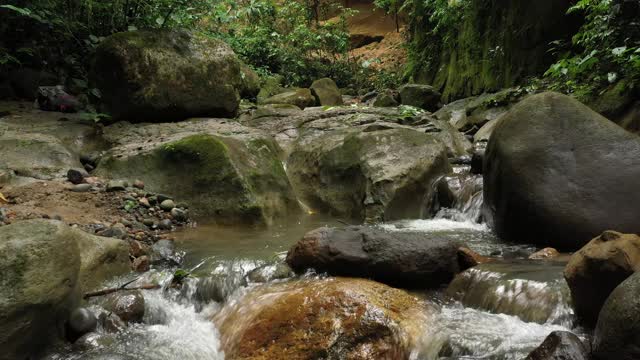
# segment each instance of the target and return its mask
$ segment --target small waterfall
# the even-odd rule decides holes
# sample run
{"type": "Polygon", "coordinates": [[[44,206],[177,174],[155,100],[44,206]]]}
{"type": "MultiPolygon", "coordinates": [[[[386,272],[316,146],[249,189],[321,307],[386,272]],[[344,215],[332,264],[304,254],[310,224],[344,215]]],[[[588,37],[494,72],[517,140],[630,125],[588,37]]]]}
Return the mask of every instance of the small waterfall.
{"type": "Polygon", "coordinates": [[[507,261],[502,262],[483,264],[467,270],[459,275],[452,281],[447,290],[447,294],[459,301],[465,306],[487,311],[515,316],[526,322],[561,325],[568,328],[573,326],[575,319],[570,302],[570,295],[568,287],[562,276],[563,263],[556,264],[540,261],[507,261]]]}
{"type": "Polygon", "coordinates": [[[483,180],[482,175],[470,174],[470,166],[456,166],[452,174],[444,177],[436,184],[439,200],[446,199],[438,205],[440,209],[434,217],[436,219],[450,219],[455,221],[481,223],[482,221],[481,210],[483,202],[483,180]],[[447,192],[443,196],[442,192],[447,192]]]}

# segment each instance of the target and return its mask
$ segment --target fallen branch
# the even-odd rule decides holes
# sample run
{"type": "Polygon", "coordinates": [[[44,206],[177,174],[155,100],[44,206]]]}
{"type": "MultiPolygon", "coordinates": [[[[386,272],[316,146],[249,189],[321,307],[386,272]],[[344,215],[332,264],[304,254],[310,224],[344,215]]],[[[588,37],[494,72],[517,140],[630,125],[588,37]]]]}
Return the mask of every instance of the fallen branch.
{"type": "Polygon", "coordinates": [[[105,289],[93,292],[87,293],[83,296],[83,300],[84,299],[111,294],[120,291],[143,290],[149,290],[158,289],[162,287],[157,284],[147,284],[136,287],[128,288],[124,287],[129,284],[128,283],[124,285],[119,287],[105,289]]]}

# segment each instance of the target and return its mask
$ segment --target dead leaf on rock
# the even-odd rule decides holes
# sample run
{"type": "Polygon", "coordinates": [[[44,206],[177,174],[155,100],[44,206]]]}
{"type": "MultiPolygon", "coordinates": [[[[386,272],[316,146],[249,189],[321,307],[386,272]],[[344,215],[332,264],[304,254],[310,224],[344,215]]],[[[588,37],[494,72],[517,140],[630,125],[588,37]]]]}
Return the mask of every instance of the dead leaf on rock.
{"type": "Polygon", "coordinates": [[[0,194],[0,202],[8,203],[8,201],[1,192],[0,194]]]}

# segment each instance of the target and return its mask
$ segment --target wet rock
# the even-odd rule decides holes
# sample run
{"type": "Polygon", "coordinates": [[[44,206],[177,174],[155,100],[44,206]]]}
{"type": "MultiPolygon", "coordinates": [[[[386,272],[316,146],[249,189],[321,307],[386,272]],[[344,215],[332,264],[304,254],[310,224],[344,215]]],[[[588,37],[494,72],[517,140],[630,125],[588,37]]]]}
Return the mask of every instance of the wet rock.
{"type": "Polygon", "coordinates": [[[330,279],[296,281],[259,287],[219,313],[214,319],[221,334],[223,348],[227,357],[237,359],[312,359],[320,354],[327,359],[407,359],[411,350],[410,345],[420,327],[429,321],[431,311],[406,292],[367,280],[360,279],[332,278],[330,279]]]}
{"type": "Polygon", "coordinates": [[[145,218],[142,223],[146,226],[149,227],[153,227],[155,224],[155,220],[151,218],[145,218]]]}
{"type": "Polygon", "coordinates": [[[131,240],[129,243],[129,251],[131,256],[136,257],[136,258],[144,255],[148,255],[150,251],[150,247],[147,245],[139,241],[135,240],[131,240]]]}
{"type": "Polygon", "coordinates": [[[78,274],[80,267],[80,257],[76,240],[77,235],[67,226],[60,222],[45,220],[28,220],[0,227],[0,268],[2,288],[0,292],[0,313],[2,317],[0,324],[0,347],[4,359],[21,359],[30,358],[33,353],[61,336],[59,330],[80,297],[77,291],[78,274]]]}
{"type": "Polygon", "coordinates": [[[286,261],[288,265],[297,272],[303,272],[310,268],[333,275],[370,278],[385,283],[397,286],[423,288],[448,283],[459,270],[457,254],[460,244],[455,241],[438,238],[427,238],[424,234],[393,232],[388,232],[373,227],[352,226],[343,228],[333,228],[323,227],[309,232],[289,250],[286,261]]]}
{"type": "Polygon", "coordinates": [[[83,192],[87,192],[91,190],[93,186],[90,184],[78,184],[71,187],[70,190],[74,192],[78,192],[82,193],[83,192]]]}
{"type": "Polygon", "coordinates": [[[285,104],[294,105],[302,109],[309,107],[315,106],[316,102],[316,98],[312,94],[311,90],[305,88],[301,89],[296,89],[284,92],[273,96],[258,102],[262,105],[273,104],[285,104]]]}
{"type": "Polygon", "coordinates": [[[118,226],[115,225],[105,229],[98,231],[97,234],[98,236],[116,238],[121,239],[125,239],[127,236],[127,231],[125,226],[121,224],[119,224],[123,226],[118,226]]]}
{"type": "Polygon", "coordinates": [[[311,92],[316,99],[317,104],[321,106],[338,106],[343,105],[343,100],[340,91],[335,83],[332,79],[325,78],[314,81],[310,87],[311,92]]]}
{"type": "Polygon", "coordinates": [[[80,360],[135,360],[135,358],[125,355],[114,353],[102,353],[100,354],[91,354],[85,355],[80,358],[80,360]]]}
{"type": "Polygon", "coordinates": [[[478,265],[492,261],[492,259],[483,256],[466,247],[459,247],[457,253],[458,263],[461,271],[474,267],[478,265]]]}
{"type": "Polygon", "coordinates": [[[160,207],[163,210],[167,212],[171,211],[174,207],[175,209],[175,203],[173,200],[169,199],[168,199],[161,202],[160,207]]]}
{"type": "Polygon", "coordinates": [[[561,274],[564,264],[560,262],[547,262],[528,260],[521,260],[501,261],[495,260],[469,269],[457,275],[447,288],[446,293],[454,299],[461,302],[464,306],[491,312],[516,316],[526,322],[535,322],[539,324],[555,324],[572,327],[574,319],[569,290],[561,274]]]}
{"type": "Polygon", "coordinates": [[[68,327],[67,338],[72,342],[86,334],[95,330],[99,321],[93,312],[86,308],[77,308],[70,315],[68,323],[68,327]]]}
{"type": "Polygon", "coordinates": [[[215,275],[204,278],[198,279],[196,290],[194,296],[195,300],[203,304],[207,304],[211,301],[222,303],[236,290],[241,287],[248,285],[242,273],[236,271],[232,271],[224,274],[215,275]]]}
{"type": "Polygon", "coordinates": [[[632,360],[640,358],[640,310],[640,295],[640,272],[636,272],[615,288],[604,304],[600,312],[595,330],[593,344],[593,358],[599,360],[632,360]]]}
{"type": "Polygon", "coordinates": [[[602,306],[609,295],[617,286],[634,273],[640,270],[640,236],[633,234],[623,234],[612,231],[606,231],[592,240],[580,250],[573,254],[563,273],[571,290],[573,302],[577,313],[587,324],[595,324],[602,306]]]}
{"type": "Polygon", "coordinates": [[[530,353],[525,360],[586,360],[590,359],[589,352],[581,340],[573,333],[565,331],[554,331],[545,339],[541,345],[530,353]]]}
{"type": "Polygon", "coordinates": [[[107,37],[95,51],[95,61],[92,67],[91,76],[101,91],[103,102],[114,119],[135,122],[147,122],[180,121],[191,117],[206,116],[232,117],[236,115],[239,104],[239,93],[243,89],[242,64],[229,46],[220,40],[184,31],[146,31],[124,32],[107,37]],[[163,89],[165,96],[156,96],[154,89],[163,89]]]}
{"type": "Polygon", "coordinates": [[[441,100],[441,94],[433,87],[429,85],[413,84],[405,84],[399,88],[400,102],[404,105],[412,106],[424,109],[429,111],[434,112],[441,107],[440,98],[441,100]]]}
{"type": "MultiPolygon", "coordinates": [[[[278,219],[297,214],[300,209],[280,160],[280,149],[272,138],[260,131],[218,119],[201,119],[167,124],[147,124],[141,125],[115,124],[105,129],[105,137],[116,144],[103,158],[96,173],[109,177],[144,180],[147,188],[161,193],[166,192],[190,204],[190,216],[210,218],[221,224],[269,224],[278,219]],[[143,144],[142,148],[134,144],[143,144]]],[[[152,197],[147,197],[152,204],[152,197]]]]}
{"type": "Polygon", "coordinates": [[[95,333],[96,332],[86,334],[75,341],[73,345],[73,350],[80,352],[89,352],[92,350],[108,347],[113,345],[117,340],[113,335],[109,334],[95,333]]]}
{"type": "Polygon", "coordinates": [[[111,312],[102,312],[99,318],[101,326],[104,330],[110,333],[118,333],[126,328],[127,324],[115,314],[111,312]]]}
{"type": "Polygon", "coordinates": [[[127,323],[132,322],[142,322],[145,311],[145,303],[144,298],[141,292],[136,290],[137,291],[121,291],[108,296],[104,306],[107,310],[112,312],[125,322],[127,323]]]}
{"type": "Polygon", "coordinates": [[[151,259],[152,263],[166,262],[173,263],[179,263],[180,258],[176,256],[175,243],[170,240],[163,239],[158,241],[152,245],[152,251],[151,259]]]}
{"type": "Polygon", "coordinates": [[[134,271],[139,272],[145,272],[149,270],[150,268],[150,260],[148,256],[144,255],[143,256],[137,257],[132,263],[132,267],[134,271]]]}
{"type": "Polygon", "coordinates": [[[527,258],[536,260],[545,259],[549,259],[554,258],[559,256],[560,254],[557,250],[553,248],[547,247],[532,254],[527,258]]]}
{"type": "Polygon", "coordinates": [[[87,175],[85,171],[84,170],[76,169],[69,169],[67,173],[67,180],[74,184],[81,184],[84,180],[85,176],[87,175]]]}
{"type": "Polygon", "coordinates": [[[553,247],[557,249],[574,251],[587,243],[590,239],[608,229],[631,233],[640,232],[640,222],[637,215],[640,211],[640,192],[636,191],[640,170],[640,137],[624,130],[571,97],[551,92],[531,96],[520,102],[501,118],[490,140],[486,151],[484,169],[484,208],[487,220],[501,238],[553,247]]]}
{"type": "Polygon", "coordinates": [[[127,186],[128,185],[126,181],[118,180],[113,180],[108,182],[106,187],[106,191],[110,192],[125,191],[127,186]]]}
{"type": "Polygon", "coordinates": [[[187,213],[183,210],[175,207],[171,209],[170,213],[173,219],[178,222],[180,223],[188,221],[188,217],[187,213]]]}
{"type": "Polygon", "coordinates": [[[483,141],[474,143],[474,149],[473,154],[471,160],[471,172],[474,174],[482,174],[483,168],[484,158],[487,145],[487,142],[483,141]]]}
{"type": "Polygon", "coordinates": [[[268,282],[273,280],[286,279],[291,277],[295,275],[292,269],[285,263],[277,263],[275,264],[267,264],[254,269],[247,274],[247,280],[251,282],[258,283],[263,283],[268,282]]]}

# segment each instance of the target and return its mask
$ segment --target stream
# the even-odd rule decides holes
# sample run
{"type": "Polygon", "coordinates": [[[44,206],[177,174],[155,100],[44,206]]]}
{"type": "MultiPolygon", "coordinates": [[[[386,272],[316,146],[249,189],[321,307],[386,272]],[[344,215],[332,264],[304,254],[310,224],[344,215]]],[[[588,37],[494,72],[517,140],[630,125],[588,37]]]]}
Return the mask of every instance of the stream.
{"type": "MultiPolygon", "coordinates": [[[[569,301],[568,288],[562,276],[564,261],[526,260],[529,255],[537,250],[535,246],[505,243],[499,240],[482,221],[480,211],[482,204],[482,175],[470,175],[467,167],[457,167],[457,176],[446,179],[455,190],[456,202],[452,208],[441,209],[433,219],[405,220],[376,225],[388,231],[418,232],[432,236],[457,238],[479,254],[503,258],[499,262],[484,264],[462,273],[445,289],[411,292],[437,310],[412,350],[411,360],[447,359],[523,359],[553,331],[560,330],[571,331],[584,338],[590,335],[577,326],[569,301]]],[[[288,249],[308,231],[321,226],[342,226],[339,220],[310,214],[297,223],[265,229],[243,228],[227,228],[204,224],[175,233],[180,268],[191,270],[194,276],[187,278],[181,290],[170,288],[169,284],[177,265],[170,263],[156,267],[131,285],[155,282],[162,284],[162,290],[144,290],[145,314],[143,323],[130,325],[123,331],[113,334],[101,328],[81,342],[56,348],[44,358],[50,360],[73,359],[141,359],[148,360],[181,359],[224,359],[220,333],[211,319],[251,292],[277,282],[296,281],[294,276],[281,265],[288,249]],[[98,354],[111,357],[90,357],[98,354]]],[[[115,286],[134,278],[133,274],[127,277],[113,280],[104,286],[115,286]]],[[[90,301],[90,308],[97,313],[102,311],[98,300],[90,301]]],[[[309,272],[302,277],[324,276],[309,272]]]]}

